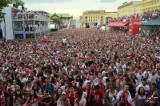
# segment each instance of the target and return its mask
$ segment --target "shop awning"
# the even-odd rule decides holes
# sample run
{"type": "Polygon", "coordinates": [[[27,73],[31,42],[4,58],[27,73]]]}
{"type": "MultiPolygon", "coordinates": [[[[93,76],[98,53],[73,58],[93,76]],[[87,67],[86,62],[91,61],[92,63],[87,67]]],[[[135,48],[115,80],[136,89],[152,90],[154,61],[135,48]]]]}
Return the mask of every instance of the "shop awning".
{"type": "Polygon", "coordinates": [[[114,26],[117,27],[121,27],[126,25],[127,24],[129,23],[127,22],[111,22],[107,25],[110,27],[114,26]]]}

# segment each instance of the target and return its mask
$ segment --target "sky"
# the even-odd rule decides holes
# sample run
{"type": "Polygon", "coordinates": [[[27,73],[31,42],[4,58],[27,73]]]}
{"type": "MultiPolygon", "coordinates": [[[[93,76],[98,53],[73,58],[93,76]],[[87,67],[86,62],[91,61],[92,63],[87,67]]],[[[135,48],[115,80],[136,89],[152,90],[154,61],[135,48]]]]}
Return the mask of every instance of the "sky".
{"type": "Polygon", "coordinates": [[[123,4],[121,3],[133,1],[135,0],[23,0],[25,3],[25,7],[29,10],[43,10],[47,12],[52,14],[57,13],[69,13],[71,15],[75,18],[79,18],[83,13],[83,11],[88,10],[106,10],[108,12],[117,11],[117,7],[121,5],[123,4]]]}

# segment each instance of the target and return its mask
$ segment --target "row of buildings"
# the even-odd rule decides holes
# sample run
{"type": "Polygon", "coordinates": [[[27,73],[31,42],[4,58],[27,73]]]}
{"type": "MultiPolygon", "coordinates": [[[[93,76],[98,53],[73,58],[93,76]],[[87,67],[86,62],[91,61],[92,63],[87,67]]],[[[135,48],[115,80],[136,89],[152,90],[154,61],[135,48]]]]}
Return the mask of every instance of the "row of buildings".
{"type": "Polygon", "coordinates": [[[74,17],[67,13],[58,13],[50,14],[44,11],[40,11],[24,10],[21,6],[17,7],[16,7],[12,4],[8,5],[10,6],[5,7],[2,11],[4,13],[4,17],[1,19],[0,20],[0,39],[3,38],[7,39],[8,40],[19,39],[32,38],[36,38],[36,37],[49,35],[51,34],[51,30],[57,30],[63,28],[68,27],[69,24],[71,24],[70,21],[74,17]]]}
{"type": "Polygon", "coordinates": [[[134,14],[138,14],[136,13],[140,14],[144,14],[142,13],[158,10],[160,10],[160,0],[143,0],[141,1],[133,1],[128,3],[126,2],[122,4],[122,5],[118,7],[118,17],[127,16],[133,15],[134,14]]]}
{"type": "Polygon", "coordinates": [[[8,5],[10,6],[5,7],[2,11],[4,13],[4,17],[0,23],[0,29],[2,30],[0,38],[4,38],[8,40],[10,40],[22,38],[35,38],[42,35],[45,36],[50,34],[50,30],[49,28],[50,22],[50,18],[47,12],[43,11],[31,11],[23,10],[22,7],[16,7],[12,4],[8,5]]]}
{"type": "Polygon", "coordinates": [[[160,10],[160,0],[141,0],[139,1],[126,2],[122,4],[122,5],[117,8],[117,12],[105,12],[105,10],[91,11],[84,11],[82,16],[80,17],[81,25],[83,26],[87,23],[91,25],[96,23],[101,25],[105,25],[108,24],[108,19],[113,18],[118,18],[125,17],[137,14],[144,14],[142,13],[151,11],[160,10]]]}
{"type": "Polygon", "coordinates": [[[117,18],[118,16],[117,12],[107,12],[104,10],[98,10],[96,11],[85,11],[83,12],[83,16],[80,17],[80,21],[82,26],[85,26],[86,24],[87,23],[94,26],[95,24],[106,25],[107,21],[107,19],[112,18],[117,18]]]}
{"type": "Polygon", "coordinates": [[[69,13],[55,13],[53,14],[49,14],[51,21],[50,25],[51,27],[50,28],[52,31],[62,29],[60,28],[64,28],[68,27],[68,25],[71,19],[73,19],[73,15],[72,17],[69,13]]]}

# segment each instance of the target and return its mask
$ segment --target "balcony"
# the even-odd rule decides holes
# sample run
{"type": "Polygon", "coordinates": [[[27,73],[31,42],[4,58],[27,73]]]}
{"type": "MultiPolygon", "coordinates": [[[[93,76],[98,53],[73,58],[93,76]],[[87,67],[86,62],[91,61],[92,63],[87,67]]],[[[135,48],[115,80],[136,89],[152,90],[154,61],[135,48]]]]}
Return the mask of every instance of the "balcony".
{"type": "Polygon", "coordinates": [[[43,14],[36,14],[22,13],[13,13],[12,16],[13,16],[13,20],[16,21],[28,20],[32,20],[45,21],[49,21],[50,19],[47,15],[43,14]]]}

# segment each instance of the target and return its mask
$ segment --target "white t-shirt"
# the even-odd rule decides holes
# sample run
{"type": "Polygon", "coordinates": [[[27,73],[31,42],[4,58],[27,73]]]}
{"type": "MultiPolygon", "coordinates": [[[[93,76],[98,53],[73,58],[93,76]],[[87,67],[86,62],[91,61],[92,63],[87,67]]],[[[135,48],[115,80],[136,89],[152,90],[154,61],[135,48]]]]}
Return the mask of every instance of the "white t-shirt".
{"type": "Polygon", "coordinates": [[[156,73],[157,74],[152,75],[154,74],[150,74],[150,76],[149,76],[151,80],[151,83],[156,83],[156,81],[159,77],[160,79],[160,76],[156,73]]]}
{"type": "Polygon", "coordinates": [[[149,91],[150,89],[149,85],[145,85],[145,86],[141,84],[136,87],[136,92],[138,92],[139,88],[142,87],[143,87],[145,91],[149,91]]]}
{"type": "MultiPolygon", "coordinates": [[[[128,90],[127,94],[128,92],[128,96],[126,97],[128,102],[132,105],[134,106],[134,102],[132,100],[130,92],[128,90]]],[[[117,101],[119,101],[124,91],[122,90],[118,92],[117,97],[116,96],[117,101]]]]}
{"type": "Polygon", "coordinates": [[[66,38],[64,38],[62,39],[63,43],[66,43],[66,38]]]}
{"type": "MultiPolygon", "coordinates": [[[[57,106],[64,106],[63,102],[60,101],[60,99],[58,99],[57,104],[57,106]]],[[[68,104],[70,106],[70,102],[67,98],[68,104]]]]}
{"type": "Polygon", "coordinates": [[[88,85],[86,84],[91,81],[89,80],[85,80],[83,84],[83,87],[88,85]]]}
{"type": "Polygon", "coordinates": [[[25,77],[23,77],[21,80],[22,83],[25,83],[29,80],[25,77]]]}
{"type": "Polygon", "coordinates": [[[136,73],[137,83],[137,85],[141,84],[141,82],[142,74],[136,73]]]}
{"type": "Polygon", "coordinates": [[[80,106],[86,106],[86,99],[82,98],[81,98],[80,102],[80,106]]]}

